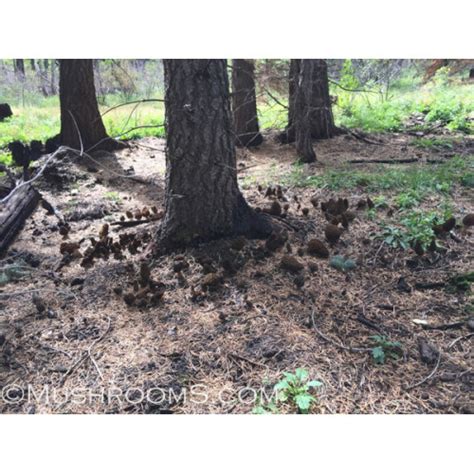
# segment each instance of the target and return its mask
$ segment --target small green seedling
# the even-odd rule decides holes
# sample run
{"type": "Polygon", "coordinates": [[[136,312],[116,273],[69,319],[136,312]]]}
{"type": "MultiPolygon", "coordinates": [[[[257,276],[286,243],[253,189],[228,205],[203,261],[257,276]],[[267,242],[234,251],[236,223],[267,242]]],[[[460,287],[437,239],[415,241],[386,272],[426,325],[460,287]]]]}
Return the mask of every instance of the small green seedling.
{"type": "Polygon", "coordinates": [[[345,272],[355,269],[357,265],[356,265],[355,261],[351,259],[347,259],[340,255],[335,255],[337,256],[332,257],[329,262],[330,266],[340,271],[345,272]]]}
{"type": "Polygon", "coordinates": [[[401,355],[402,349],[401,342],[391,341],[385,336],[375,335],[370,337],[376,344],[372,351],[372,358],[376,364],[384,364],[388,358],[395,360],[399,359],[401,355]]]}
{"type": "Polygon", "coordinates": [[[310,389],[322,386],[322,382],[315,380],[308,380],[309,376],[308,371],[302,368],[297,368],[294,373],[284,372],[284,378],[276,384],[274,388],[277,392],[277,400],[283,402],[288,401],[296,406],[301,414],[307,414],[311,406],[317,399],[310,393],[310,389]]]}

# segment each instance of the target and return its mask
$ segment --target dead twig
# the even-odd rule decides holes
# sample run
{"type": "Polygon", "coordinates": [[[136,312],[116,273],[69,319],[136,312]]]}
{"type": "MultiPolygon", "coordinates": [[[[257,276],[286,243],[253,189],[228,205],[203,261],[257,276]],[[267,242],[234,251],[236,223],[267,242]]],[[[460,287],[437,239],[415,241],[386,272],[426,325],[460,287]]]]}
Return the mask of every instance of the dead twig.
{"type": "Polygon", "coordinates": [[[420,381],[414,384],[404,387],[406,391],[410,390],[423,384],[432,378],[438,369],[441,359],[441,353],[439,353],[438,356],[437,362],[434,368],[428,376],[424,378],[420,381]]]}
{"type": "Polygon", "coordinates": [[[352,352],[370,352],[373,350],[370,348],[354,347],[346,346],[330,339],[329,337],[325,336],[322,332],[317,329],[314,318],[314,309],[311,314],[311,317],[313,328],[318,335],[325,341],[334,345],[340,349],[345,350],[352,352]]]}
{"type": "Polygon", "coordinates": [[[104,339],[110,330],[111,326],[111,320],[109,316],[107,327],[101,336],[93,341],[92,343],[73,364],[69,368],[63,376],[59,382],[59,386],[63,386],[67,378],[72,374],[74,370],[78,367],[89,357],[99,374],[101,378],[103,378],[100,370],[97,364],[92,355],[92,349],[99,343],[104,339]]]}
{"type": "Polygon", "coordinates": [[[461,336],[455,339],[449,344],[448,349],[452,348],[456,343],[462,340],[467,339],[473,336],[474,336],[474,332],[466,335],[461,336]]]}
{"type": "Polygon", "coordinates": [[[241,355],[234,353],[228,353],[229,356],[246,362],[254,366],[263,367],[263,368],[267,369],[269,368],[265,365],[259,362],[251,360],[241,355]]]}

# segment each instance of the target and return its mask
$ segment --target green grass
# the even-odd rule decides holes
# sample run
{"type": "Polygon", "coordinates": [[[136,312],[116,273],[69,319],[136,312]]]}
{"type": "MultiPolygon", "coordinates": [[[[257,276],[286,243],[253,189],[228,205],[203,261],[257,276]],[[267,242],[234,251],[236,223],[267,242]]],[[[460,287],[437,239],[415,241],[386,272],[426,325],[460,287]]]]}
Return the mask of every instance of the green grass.
{"type": "Polygon", "coordinates": [[[336,87],[332,88],[332,93],[338,96],[339,106],[334,107],[335,121],[340,124],[350,128],[359,128],[371,132],[392,132],[401,131],[411,114],[418,113],[424,114],[425,124],[418,129],[428,128],[438,120],[445,122],[448,130],[474,134],[474,125],[472,119],[474,115],[474,85],[455,78],[442,82],[434,80],[424,85],[418,85],[416,81],[412,80],[412,87],[408,87],[405,83],[401,82],[392,88],[388,99],[379,94],[369,93],[352,93],[343,91],[336,87]]]}
{"type": "MultiPolygon", "coordinates": [[[[55,97],[38,99],[26,105],[12,103],[13,116],[0,123],[0,162],[9,163],[11,159],[6,147],[11,141],[17,140],[27,143],[34,139],[43,141],[58,134],[60,129],[60,120],[59,99],[55,97]]],[[[131,139],[149,136],[164,137],[164,104],[157,102],[139,104],[132,104],[118,108],[106,114],[103,118],[107,131],[110,136],[122,139],[131,139]],[[129,130],[144,125],[150,128],[137,129],[125,134],[129,130]]],[[[101,105],[100,109],[102,113],[112,106],[120,103],[120,98],[116,96],[108,96],[106,105],[101,105]]]]}
{"type": "Polygon", "coordinates": [[[456,140],[452,138],[432,138],[424,137],[422,138],[417,138],[412,141],[412,145],[416,146],[417,148],[424,149],[452,149],[456,140]]]}
{"type": "Polygon", "coordinates": [[[454,184],[459,184],[469,187],[473,179],[474,171],[474,155],[466,158],[456,157],[443,164],[435,165],[413,165],[393,167],[379,167],[372,171],[359,171],[349,167],[330,170],[320,175],[305,175],[303,165],[295,164],[290,174],[283,178],[284,184],[302,187],[325,187],[331,190],[336,190],[354,188],[359,188],[368,192],[380,192],[390,190],[396,190],[400,193],[405,192],[416,192],[416,199],[420,200],[427,194],[431,192],[446,193],[450,192],[454,184]]]}
{"type": "MultiPolygon", "coordinates": [[[[409,116],[415,112],[424,114],[426,127],[440,119],[444,121],[448,129],[468,133],[474,133],[474,85],[462,81],[458,78],[449,78],[444,71],[427,84],[421,85],[419,79],[408,74],[399,79],[390,90],[388,98],[376,93],[351,93],[331,85],[331,93],[338,96],[338,103],[333,107],[336,123],[349,127],[378,132],[400,131],[409,116]]],[[[26,97],[10,101],[14,116],[0,123],[0,162],[9,162],[10,158],[4,147],[13,140],[28,142],[34,139],[43,141],[57,134],[60,128],[59,103],[58,97],[45,98],[37,94],[28,93],[26,97]]],[[[114,110],[104,116],[104,123],[110,136],[125,139],[133,139],[151,136],[164,137],[164,104],[157,102],[131,104],[114,110]],[[136,128],[144,125],[148,128],[136,128]]],[[[286,99],[279,96],[279,101],[284,105],[260,102],[258,108],[260,126],[263,130],[271,128],[284,128],[287,118],[286,99]]],[[[445,138],[432,139],[431,138],[415,139],[414,143],[421,148],[451,148],[453,140],[445,138]]],[[[119,94],[113,94],[101,99],[101,111],[105,112],[108,108],[122,102],[124,97],[119,94]]],[[[358,176],[348,177],[353,181],[365,178],[358,176]]],[[[337,182],[339,178],[329,179],[330,183],[337,182]]]]}

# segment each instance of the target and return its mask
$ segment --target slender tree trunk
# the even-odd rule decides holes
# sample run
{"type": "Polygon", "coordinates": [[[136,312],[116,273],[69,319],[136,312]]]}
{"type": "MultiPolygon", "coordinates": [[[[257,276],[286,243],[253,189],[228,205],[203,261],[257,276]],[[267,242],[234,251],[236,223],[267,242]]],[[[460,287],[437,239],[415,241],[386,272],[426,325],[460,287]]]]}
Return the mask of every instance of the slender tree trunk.
{"type": "Polygon", "coordinates": [[[312,108],[312,93],[315,62],[312,60],[301,60],[296,83],[297,87],[297,92],[295,97],[293,122],[294,121],[295,138],[296,152],[300,160],[305,163],[316,162],[316,156],[312,144],[311,130],[312,108]]]}
{"type": "Polygon", "coordinates": [[[287,127],[285,131],[281,136],[283,143],[291,143],[295,141],[295,131],[294,124],[295,110],[295,106],[297,91],[297,87],[300,68],[301,59],[292,59],[290,62],[288,89],[289,93],[288,98],[288,122],[287,127]]]}
{"type": "Polygon", "coordinates": [[[66,59],[60,61],[60,96],[61,122],[60,143],[79,150],[82,144],[84,151],[94,146],[94,150],[103,149],[114,149],[116,142],[108,137],[99,112],[95,91],[92,59],[66,59]]]}
{"type": "Polygon", "coordinates": [[[14,69],[15,73],[23,77],[25,76],[25,72],[24,61],[23,59],[15,59],[14,62],[14,69]]]}
{"type": "Polygon", "coordinates": [[[259,146],[264,139],[260,133],[257,112],[254,72],[254,64],[253,60],[239,59],[233,60],[232,79],[232,106],[234,121],[234,126],[236,137],[236,145],[246,147],[259,146]]]}
{"type": "MultiPolygon", "coordinates": [[[[311,132],[312,139],[325,139],[333,137],[337,132],[337,128],[334,123],[329,92],[329,84],[326,60],[316,59],[314,60],[303,60],[312,62],[312,72],[310,92],[311,112],[309,117],[311,132]]],[[[280,140],[285,143],[291,143],[295,141],[296,136],[294,124],[295,106],[297,100],[298,88],[297,79],[299,76],[302,60],[295,59],[290,61],[289,86],[289,97],[288,124],[284,133],[280,135],[280,140]]]]}
{"type": "Polygon", "coordinates": [[[32,71],[35,72],[37,71],[37,67],[36,60],[34,59],[30,59],[30,66],[32,71]]]}
{"type": "Polygon", "coordinates": [[[51,79],[50,83],[51,95],[56,95],[57,93],[56,80],[56,70],[57,68],[55,59],[52,59],[51,62],[51,79]]]}
{"type": "Polygon", "coordinates": [[[166,152],[166,178],[165,213],[160,233],[161,248],[172,248],[229,235],[242,234],[255,237],[268,235],[272,229],[271,223],[266,216],[253,212],[238,189],[232,117],[230,108],[228,80],[225,60],[164,60],[167,147],[166,152]]]}

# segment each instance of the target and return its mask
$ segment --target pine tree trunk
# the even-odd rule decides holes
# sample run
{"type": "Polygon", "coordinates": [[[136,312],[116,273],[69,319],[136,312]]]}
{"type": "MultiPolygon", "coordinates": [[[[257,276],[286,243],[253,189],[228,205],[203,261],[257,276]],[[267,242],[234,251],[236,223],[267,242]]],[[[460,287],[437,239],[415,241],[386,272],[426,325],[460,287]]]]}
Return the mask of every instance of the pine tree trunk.
{"type": "Polygon", "coordinates": [[[14,62],[14,67],[15,73],[19,75],[24,77],[25,75],[24,59],[15,59],[14,62]]]}
{"type": "Polygon", "coordinates": [[[325,60],[319,59],[314,60],[304,60],[313,62],[312,69],[312,74],[311,85],[312,89],[311,96],[311,135],[313,139],[325,139],[332,138],[336,133],[336,129],[333,116],[329,91],[329,86],[327,64],[325,60]]]}
{"type": "MultiPolygon", "coordinates": [[[[337,128],[334,123],[329,92],[329,85],[327,68],[327,64],[325,60],[304,60],[313,62],[310,94],[311,108],[310,122],[311,136],[314,139],[325,139],[333,137],[337,133],[337,128]]],[[[285,143],[291,143],[295,141],[296,135],[294,126],[295,106],[297,100],[298,88],[297,79],[299,75],[302,60],[294,59],[290,61],[289,84],[289,97],[288,124],[284,133],[280,135],[280,140],[285,143]]]]}
{"type": "Polygon", "coordinates": [[[312,93],[315,62],[312,60],[301,60],[300,62],[298,75],[296,79],[297,92],[295,96],[294,111],[294,124],[296,152],[300,160],[305,163],[316,162],[316,156],[312,144],[311,130],[312,132],[311,122],[313,109],[312,108],[312,93]]]}
{"type": "Polygon", "coordinates": [[[115,148],[116,142],[108,137],[99,112],[94,83],[93,66],[92,60],[86,59],[65,59],[60,61],[60,74],[59,78],[61,121],[60,144],[80,150],[81,146],[78,130],[79,130],[84,150],[93,149],[111,150],[115,148]]]}
{"type": "Polygon", "coordinates": [[[232,106],[236,139],[236,145],[246,147],[259,146],[264,139],[260,133],[257,112],[254,73],[254,64],[253,60],[238,59],[233,61],[232,76],[232,106]]]}
{"type": "Polygon", "coordinates": [[[294,123],[295,111],[295,107],[297,88],[297,84],[299,75],[300,65],[301,59],[292,59],[290,62],[288,89],[289,93],[288,98],[288,122],[287,127],[285,131],[281,136],[281,141],[285,143],[293,143],[295,140],[295,132],[294,123]]]}
{"type": "Polygon", "coordinates": [[[164,60],[167,147],[166,152],[167,173],[166,178],[165,213],[160,233],[161,248],[171,248],[235,234],[244,234],[257,237],[269,234],[273,228],[266,216],[255,213],[248,205],[239,190],[237,180],[235,146],[232,117],[230,109],[228,80],[225,60],[164,60]]]}

